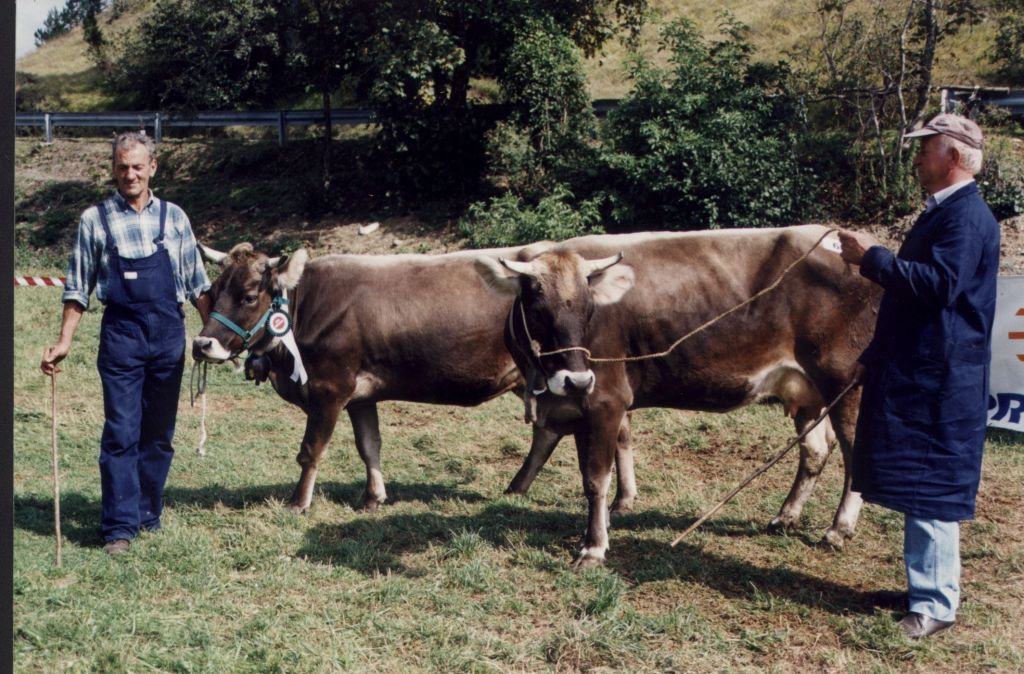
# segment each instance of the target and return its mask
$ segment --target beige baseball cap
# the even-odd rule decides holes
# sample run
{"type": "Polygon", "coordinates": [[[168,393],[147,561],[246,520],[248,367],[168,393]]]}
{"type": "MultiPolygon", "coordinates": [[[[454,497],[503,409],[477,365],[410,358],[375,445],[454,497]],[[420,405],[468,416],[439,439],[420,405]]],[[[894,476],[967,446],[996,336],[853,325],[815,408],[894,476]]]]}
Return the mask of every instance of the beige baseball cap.
{"type": "Polygon", "coordinates": [[[929,136],[937,134],[942,134],[962,142],[972,148],[980,150],[983,146],[983,136],[980,127],[973,121],[961,116],[947,113],[943,113],[934,117],[919,129],[905,134],[903,138],[912,138],[929,136]]]}

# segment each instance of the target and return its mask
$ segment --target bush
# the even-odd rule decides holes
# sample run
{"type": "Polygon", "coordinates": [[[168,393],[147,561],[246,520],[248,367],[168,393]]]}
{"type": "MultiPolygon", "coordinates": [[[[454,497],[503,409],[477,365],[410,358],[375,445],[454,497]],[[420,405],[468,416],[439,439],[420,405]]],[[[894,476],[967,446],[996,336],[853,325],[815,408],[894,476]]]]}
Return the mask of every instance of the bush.
{"type": "MultiPolygon", "coordinates": [[[[998,66],[997,72],[1002,80],[1012,84],[1024,83],[1024,18],[1014,13],[1000,18],[998,24],[998,28],[993,47],[989,53],[989,61],[998,66]]],[[[1022,5],[1020,9],[1024,9],[1024,3],[1018,3],[1022,5]]]]}
{"type": "MultiPolygon", "coordinates": [[[[912,154],[905,153],[901,158],[879,154],[877,140],[859,140],[855,133],[843,130],[804,135],[801,152],[818,180],[818,215],[860,221],[890,222],[919,208],[924,198],[911,164],[912,154]]],[[[895,131],[885,134],[882,141],[887,151],[897,146],[895,131]]]]}
{"type": "Polygon", "coordinates": [[[575,208],[571,202],[573,195],[563,186],[557,186],[551,195],[540,200],[536,206],[529,206],[519,197],[511,193],[491,199],[489,203],[478,202],[470,206],[465,217],[460,222],[458,230],[472,248],[486,248],[528,244],[539,240],[561,240],[589,233],[600,233],[604,231],[598,223],[600,216],[595,203],[585,201],[575,208]]]}
{"type": "Polygon", "coordinates": [[[752,46],[743,39],[745,28],[726,15],[721,26],[723,41],[707,43],[690,22],[683,20],[669,24],[663,31],[662,48],[670,52],[668,69],[661,69],[638,57],[633,68],[634,90],[609,117],[602,154],[604,191],[610,223],[624,229],[663,227],[678,229],[768,226],[796,221],[806,212],[812,190],[811,175],[796,162],[794,132],[798,109],[784,87],[788,72],[783,65],[751,64],[752,46]]]}
{"type": "Polygon", "coordinates": [[[983,170],[977,177],[980,190],[990,208],[997,218],[1001,219],[1017,215],[1024,214],[1024,150],[1014,147],[1014,141],[1003,137],[988,138],[986,143],[983,170]]]}

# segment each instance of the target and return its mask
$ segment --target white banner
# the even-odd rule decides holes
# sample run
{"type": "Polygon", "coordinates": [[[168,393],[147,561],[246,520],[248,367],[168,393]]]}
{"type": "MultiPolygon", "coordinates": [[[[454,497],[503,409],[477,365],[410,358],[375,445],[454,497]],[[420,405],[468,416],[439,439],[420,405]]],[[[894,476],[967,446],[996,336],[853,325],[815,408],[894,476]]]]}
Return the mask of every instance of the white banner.
{"type": "Polygon", "coordinates": [[[1024,276],[999,276],[997,283],[997,303],[993,328],[989,410],[989,425],[1024,432],[1024,276]]]}

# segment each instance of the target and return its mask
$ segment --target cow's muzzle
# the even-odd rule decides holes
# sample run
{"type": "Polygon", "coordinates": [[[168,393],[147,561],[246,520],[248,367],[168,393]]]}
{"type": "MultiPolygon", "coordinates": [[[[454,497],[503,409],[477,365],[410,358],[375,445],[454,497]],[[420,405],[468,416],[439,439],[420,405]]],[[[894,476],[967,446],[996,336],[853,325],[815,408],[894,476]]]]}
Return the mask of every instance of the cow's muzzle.
{"type": "Polygon", "coordinates": [[[548,391],[556,395],[570,397],[588,395],[593,391],[596,383],[596,377],[592,370],[577,372],[561,369],[547,379],[548,391]]]}
{"type": "Polygon", "coordinates": [[[208,337],[198,336],[193,340],[192,351],[193,360],[204,362],[221,363],[231,358],[233,354],[226,349],[217,339],[208,337]]]}

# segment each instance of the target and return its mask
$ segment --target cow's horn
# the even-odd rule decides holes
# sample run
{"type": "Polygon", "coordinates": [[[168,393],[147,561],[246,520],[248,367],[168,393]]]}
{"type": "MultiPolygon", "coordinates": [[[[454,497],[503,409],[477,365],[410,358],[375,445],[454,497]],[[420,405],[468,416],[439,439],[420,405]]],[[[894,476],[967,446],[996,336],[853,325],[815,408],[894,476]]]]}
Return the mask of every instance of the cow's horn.
{"type": "Polygon", "coordinates": [[[509,270],[517,274],[533,277],[537,275],[531,262],[522,262],[510,260],[503,258],[499,258],[499,263],[509,270]]]}
{"type": "Polygon", "coordinates": [[[221,264],[225,261],[229,254],[227,254],[208,247],[200,243],[199,246],[202,256],[207,260],[214,263],[221,264]]]}
{"type": "Polygon", "coordinates": [[[280,263],[283,258],[279,255],[278,257],[268,258],[266,265],[266,269],[273,269],[277,267],[280,263]]]}
{"type": "Polygon", "coordinates": [[[619,252],[618,254],[605,258],[593,260],[585,260],[581,268],[587,278],[604,271],[618,263],[623,259],[623,253],[619,252]]]}

